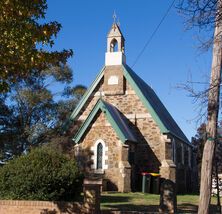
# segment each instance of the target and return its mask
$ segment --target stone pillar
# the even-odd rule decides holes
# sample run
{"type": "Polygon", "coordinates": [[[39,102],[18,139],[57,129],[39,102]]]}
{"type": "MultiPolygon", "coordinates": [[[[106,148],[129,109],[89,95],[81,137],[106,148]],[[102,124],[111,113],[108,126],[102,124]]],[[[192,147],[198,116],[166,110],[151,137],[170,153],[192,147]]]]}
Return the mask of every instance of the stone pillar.
{"type": "Polygon", "coordinates": [[[163,160],[161,165],[160,170],[161,177],[163,181],[161,185],[160,198],[160,213],[175,213],[176,211],[177,206],[176,203],[176,166],[172,160],[163,160]]]}
{"type": "Polygon", "coordinates": [[[176,192],[175,183],[172,181],[168,179],[167,179],[161,184],[160,195],[160,204],[159,213],[176,213],[176,192]]]}
{"type": "Polygon", "coordinates": [[[162,178],[172,180],[174,182],[176,182],[176,166],[172,160],[163,160],[161,164],[160,170],[160,174],[162,178]]]}
{"type": "Polygon", "coordinates": [[[130,192],[131,190],[131,167],[128,161],[128,154],[129,146],[127,145],[123,145],[125,146],[122,146],[120,157],[121,158],[119,164],[119,168],[120,172],[118,182],[118,191],[123,192],[130,192]]]}
{"type": "Polygon", "coordinates": [[[131,192],[131,167],[128,162],[124,161],[121,161],[119,164],[120,173],[119,176],[118,187],[118,191],[123,192],[131,192]]]}
{"type": "Polygon", "coordinates": [[[84,207],[85,213],[95,214],[99,214],[100,212],[100,203],[101,193],[102,179],[84,179],[84,185],[83,183],[84,191],[84,207]]]}
{"type": "Polygon", "coordinates": [[[162,146],[163,154],[162,159],[163,161],[161,162],[160,171],[161,178],[168,179],[174,182],[175,184],[176,180],[176,166],[174,162],[172,156],[173,158],[173,141],[170,140],[172,139],[167,138],[166,134],[165,136],[164,134],[162,138],[163,142],[163,148],[162,146]]]}

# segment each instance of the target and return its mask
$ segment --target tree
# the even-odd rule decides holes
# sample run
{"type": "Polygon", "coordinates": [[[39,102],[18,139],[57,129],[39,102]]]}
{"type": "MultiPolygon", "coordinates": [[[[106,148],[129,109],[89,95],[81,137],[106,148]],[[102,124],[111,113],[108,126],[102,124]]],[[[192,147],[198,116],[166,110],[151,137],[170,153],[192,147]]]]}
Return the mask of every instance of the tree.
{"type": "Polygon", "coordinates": [[[219,0],[179,0],[179,3],[177,7],[179,12],[180,13],[184,16],[186,21],[185,24],[188,29],[193,28],[193,27],[198,28],[198,30],[204,34],[204,36],[202,36],[196,37],[200,43],[200,50],[206,51],[213,47],[214,40],[215,36],[220,36],[218,35],[220,34],[216,35],[214,33],[215,24],[221,22],[222,20],[222,6],[218,4],[219,0]]]}
{"type": "Polygon", "coordinates": [[[200,176],[201,168],[202,158],[204,146],[205,141],[206,137],[206,124],[204,123],[202,124],[201,124],[199,128],[197,130],[197,134],[192,139],[192,143],[194,147],[194,150],[196,154],[196,162],[198,170],[198,182],[199,180],[198,184],[200,181],[200,176]]]}
{"type": "Polygon", "coordinates": [[[45,15],[47,8],[47,4],[46,0],[1,0],[0,3],[0,93],[10,90],[10,82],[16,83],[21,78],[25,78],[31,75],[35,75],[44,70],[49,69],[54,66],[58,66],[65,65],[67,60],[72,54],[72,50],[54,51],[49,52],[49,47],[53,47],[54,40],[61,28],[61,25],[57,22],[53,22],[40,24],[45,17],[45,15]]]}
{"type": "Polygon", "coordinates": [[[41,72],[34,76],[30,76],[25,79],[18,80],[16,83],[11,86],[11,91],[6,94],[2,95],[2,99],[0,99],[0,105],[2,106],[0,114],[0,141],[1,161],[4,162],[27,151],[32,147],[40,145],[55,140],[55,138],[60,139],[60,128],[78,102],[86,89],[84,86],[78,85],[74,87],[69,86],[69,84],[72,80],[72,70],[67,66],[56,67],[41,72]],[[53,88],[53,84],[60,88],[62,90],[54,92],[55,90],[55,86],[53,88]],[[65,98],[61,99],[63,95],[65,98]]]}
{"type": "Polygon", "coordinates": [[[58,149],[53,149],[48,146],[45,146],[33,149],[30,152],[10,161],[6,164],[0,168],[0,199],[35,200],[52,200],[56,201],[61,200],[72,200],[79,196],[81,191],[82,183],[82,179],[77,167],[76,161],[72,158],[66,155],[58,149]]]}
{"type": "Polygon", "coordinates": [[[212,180],[212,176],[213,160],[217,136],[218,115],[219,109],[219,96],[220,92],[221,72],[221,63],[222,57],[221,53],[222,19],[222,4],[221,0],[186,0],[181,2],[181,6],[182,10],[186,12],[189,17],[189,23],[193,26],[197,26],[201,28],[210,29],[213,25],[215,28],[214,35],[213,54],[211,75],[210,86],[208,92],[208,99],[207,122],[206,131],[207,135],[206,140],[204,147],[203,154],[201,172],[201,177],[200,196],[198,213],[209,213],[209,208],[211,196],[212,180]]]}
{"type": "MultiPolygon", "coordinates": [[[[221,137],[222,125],[220,121],[218,128],[217,140],[214,154],[213,169],[212,179],[213,183],[212,188],[213,188],[211,193],[216,194],[218,200],[217,201],[218,211],[220,212],[221,207],[220,202],[220,194],[222,186],[220,185],[222,184],[220,179],[218,175],[221,173],[222,167],[222,161],[221,157],[222,151],[222,144],[221,137]]],[[[199,182],[197,183],[200,183],[200,177],[202,161],[203,154],[204,144],[206,140],[206,124],[204,123],[200,125],[200,126],[197,130],[197,134],[192,139],[192,143],[194,147],[196,155],[196,160],[198,171],[198,178],[199,182]]]]}
{"type": "Polygon", "coordinates": [[[206,130],[207,132],[207,139],[205,143],[203,154],[201,172],[201,177],[200,196],[198,213],[209,213],[209,206],[211,198],[212,180],[212,175],[213,159],[216,141],[217,135],[217,125],[218,121],[219,103],[220,86],[221,78],[221,62],[222,58],[221,51],[221,38],[217,36],[219,35],[221,36],[221,25],[216,24],[215,29],[215,37],[213,51],[212,69],[211,73],[211,77],[210,88],[208,96],[208,118],[206,130]]]}

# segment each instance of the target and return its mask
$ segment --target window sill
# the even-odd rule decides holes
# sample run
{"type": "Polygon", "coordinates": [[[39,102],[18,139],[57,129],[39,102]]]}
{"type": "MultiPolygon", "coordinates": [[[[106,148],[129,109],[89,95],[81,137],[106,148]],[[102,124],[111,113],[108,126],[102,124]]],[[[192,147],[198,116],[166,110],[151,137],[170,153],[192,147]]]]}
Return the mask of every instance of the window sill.
{"type": "Polygon", "coordinates": [[[95,169],[92,171],[96,174],[104,174],[105,173],[104,169],[95,169]]]}

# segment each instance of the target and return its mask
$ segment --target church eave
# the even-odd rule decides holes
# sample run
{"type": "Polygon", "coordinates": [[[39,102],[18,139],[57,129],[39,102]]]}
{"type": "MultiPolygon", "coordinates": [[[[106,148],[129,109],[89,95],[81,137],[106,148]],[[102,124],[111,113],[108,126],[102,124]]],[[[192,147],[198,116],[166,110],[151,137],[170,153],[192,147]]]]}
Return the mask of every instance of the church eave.
{"type": "Polygon", "coordinates": [[[180,129],[179,127],[173,119],[170,115],[166,109],[163,110],[171,117],[171,122],[175,123],[174,125],[176,125],[176,128],[179,128],[179,132],[180,134],[175,133],[173,130],[168,129],[161,119],[157,112],[155,110],[149,102],[145,95],[144,95],[142,90],[140,89],[138,85],[130,74],[128,70],[131,69],[126,65],[122,65],[124,73],[124,75],[127,80],[135,91],[138,96],[144,105],[148,110],[154,120],[157,124],[162,134],[171,134],[182,141],[188,144],[189,145],[191,145],[189,141],[180,129]]]}
{"type": "Polygon", "coordinates": [[[150,113],[152,117],[155,121],[160,129],[160,130],[162,133],[166,133],[170,131],[167,129],[166,128],[158,116],[155,111],[150,104],[147,99],[146,99],[141,91],[138,86],[133,79],[129,74],[125,66],[123,64],[122,68],[123,66],[124,75],[127,80],[135,91],[136,93],[139,97],[142,102],[149,111],[149,113],[150,113]]]}
{"type": "Polygon", "coordinates": [[[189,146],[193,147],[193,146],[189,141],[188,139],[186,140],[182,138],[176,134],[172,131],[169,131],[166,133],[163,134],[170,134],[174,137],[180,140],[185,143],[189,146]]]}
{"type": "Polygon", "coordinates": [[[123,143],[127,142],[125,141],[130,141],[134,142],[136,141],[134,137],[128,138],[126,133],[125,135],[124,132],[125,131],[122,131],[118,124],[117,120],[116,122],[110,111],[106,106],[104,102],[100,99],[99,99],[94,107],[82,125],[74,137],[73,140],[75,143],[79,143],[82,138],[84,134],[87,130],[98,112],[100,111],[104,113],[106,118],[111,125],[114,130],[121,141],[123,143]]]}
{"type": "MultiPolygon", "coordinates": [[[[176,133],[171,129],[171,130],[166,127],[161,119],[155,110],[144,95],[138,85],[130,74],[128,70],[131,69],[126,65],[122,65],[124,76],[129,83],[135,91],[137,95],[148,110],[154,120],[158,126],[162,134],[171,134],[179,139],[184,142],[190,145],[189,141],[183,134],[179,135],[176,133]]],[[[67,128],[71,122],[77,118],[79,113],[94,90],[103,76],[104,72],[105,66],[103,68],[97,76],[95,80],[89,88],[71,115],[69,119],[66,124],[67,128]]],[[[124,142],[129,139],[123,139],[121,136],[121,140],[124,142]]]]}
{"type": "Polygon", "coordinates": [[[71,122],[76,119],[76,118],[84,105],[96,87],[102,78],[103,77],[103,73],[105,68],[105,66],[104,66],[99,73],[96,78],[87,90],[72,113],[71,114],[70,116],[64,124],[63,128],[63,132],[65,132],[69,127],[71,122]]]}

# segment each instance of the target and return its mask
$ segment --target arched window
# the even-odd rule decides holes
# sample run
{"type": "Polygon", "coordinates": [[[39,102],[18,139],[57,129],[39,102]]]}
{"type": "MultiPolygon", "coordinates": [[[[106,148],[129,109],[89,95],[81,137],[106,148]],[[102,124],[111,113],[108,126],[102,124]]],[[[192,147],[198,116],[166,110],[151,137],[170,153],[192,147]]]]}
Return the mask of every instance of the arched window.
{"type": "Polygon", "coordinates": [[[110,44],[110,52],[117,52],[118,50],[118,43],[116,39],[113,39],[110,44]]]}
{"type": "Polygon", "coordinates": [[[91,156],[91,157],[93,164],[91,166],[92,170],[93,169],[97,171],[94,171],[99,173],[102,172],[107,169],[108,169],[108,162],[107,164],[108,156],[108,147],[102,139],[98,139],[95,143],[93,147],[91,147],[91,151],[92,150],[94,155],[91,156]]]}
{"type": "Polygon", "coordinates": [[[103,147],[102,143],[99,143],[97,146],[97,169],[103,169],[103,147]]]}

